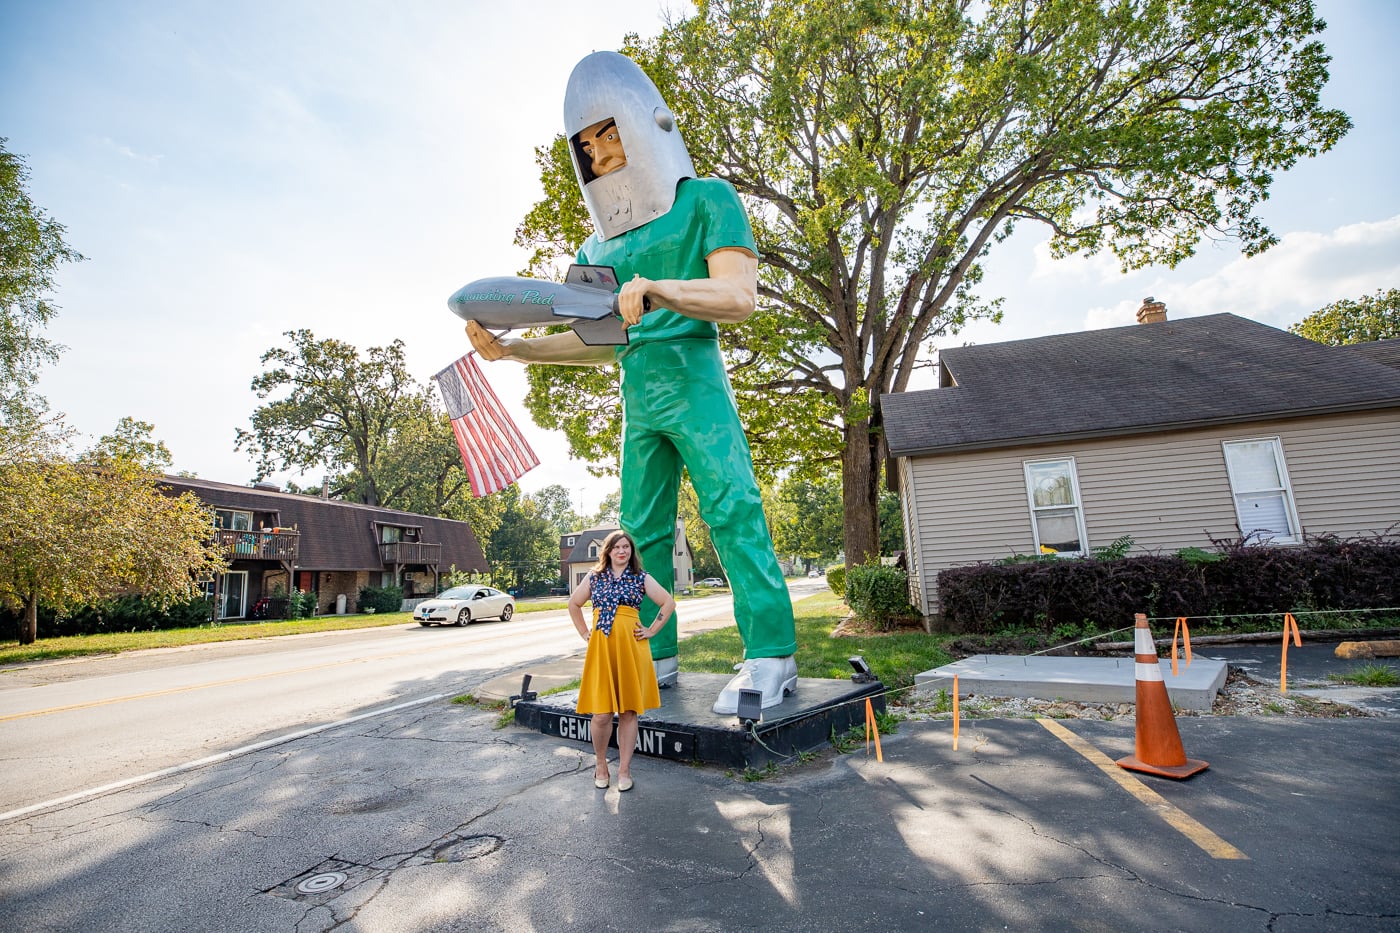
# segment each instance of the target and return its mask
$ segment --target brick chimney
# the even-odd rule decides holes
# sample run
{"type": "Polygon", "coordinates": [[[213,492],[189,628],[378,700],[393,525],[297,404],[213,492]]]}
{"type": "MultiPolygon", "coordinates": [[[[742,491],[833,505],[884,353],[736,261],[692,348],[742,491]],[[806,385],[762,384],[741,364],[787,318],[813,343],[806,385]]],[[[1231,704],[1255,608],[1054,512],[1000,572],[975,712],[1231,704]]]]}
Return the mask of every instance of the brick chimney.
{"type": "Polygon", "coordinates": [[[1163,322],[1167,319],[1165,304],[1149,296],[1144,299],[1142,305],[1137,312],[1137,320],[1139,324],[1149,324],[1163,322]]]}

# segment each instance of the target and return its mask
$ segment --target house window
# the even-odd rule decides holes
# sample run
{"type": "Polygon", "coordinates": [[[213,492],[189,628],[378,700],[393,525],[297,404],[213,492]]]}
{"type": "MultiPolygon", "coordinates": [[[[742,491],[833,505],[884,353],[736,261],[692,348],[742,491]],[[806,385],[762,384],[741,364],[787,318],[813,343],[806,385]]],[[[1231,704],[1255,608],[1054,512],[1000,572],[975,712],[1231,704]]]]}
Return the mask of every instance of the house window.
{"type": "Polygon", "coordinates": [[[1036,549],[1041,554],[1084,555],[1086,535],[1074,459],[1064,459],[1024,462],[1024,469],[1036,549]]]}
{"type": "Polygon", "coordinates": [[[380,532],[381,536],[381,543],[399,543],[403,538],[403,529],[395,526],[381,526],[380,532]]]}
{"type": "Polygon", "coordinates": [[[252,530],[252,512],[223,509],[215,509],[215,520],[216,528],[222,530],[232,530],[243,531],[252,530]]]}
{"type": "Polygon", "coordinates": [[[1267,438],[1222,442],[1227,470],[1241,535],[1258,543],[1291,543],[1299,540],[1299,525],[1289,483],[1280,438],[1267,438]]]}
{"type": "Polygon", "coordinates": [[[571,548],[575,546],[576,540],[576,536],[568,536],[566,539],[565,546],[571,548]]]}

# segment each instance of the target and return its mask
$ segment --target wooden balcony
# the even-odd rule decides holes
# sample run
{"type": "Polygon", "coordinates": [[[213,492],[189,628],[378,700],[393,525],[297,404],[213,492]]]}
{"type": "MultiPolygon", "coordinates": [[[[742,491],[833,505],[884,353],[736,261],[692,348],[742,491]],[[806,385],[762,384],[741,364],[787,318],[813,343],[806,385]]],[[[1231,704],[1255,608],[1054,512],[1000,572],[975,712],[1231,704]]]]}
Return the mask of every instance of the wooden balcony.
{"type": "Polygon", "coordinates": [[[266,560],[295,564],[298,553],[299,533],[290,531],[265,532],[222,530],[216,530],[216,540],[229,560],[266,560]]]}
{"type": "Polygon", "coordinates": [[[382,562],[387,565],[427,565],[434,566],[440,563],[442,545],[417,542],[406,542],[380,543],[382,562]]]}

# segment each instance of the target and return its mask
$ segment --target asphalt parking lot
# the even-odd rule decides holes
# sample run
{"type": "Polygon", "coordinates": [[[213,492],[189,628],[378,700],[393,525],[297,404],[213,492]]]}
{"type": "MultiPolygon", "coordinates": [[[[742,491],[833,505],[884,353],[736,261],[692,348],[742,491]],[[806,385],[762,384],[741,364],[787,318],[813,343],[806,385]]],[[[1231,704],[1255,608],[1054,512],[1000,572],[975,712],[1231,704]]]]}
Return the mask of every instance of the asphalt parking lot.
{"type": "Polygon", "coordinates": [[[882,740],[883,762],[860,746],[758,776],[650,759],[637,762],[633,791],[594,790],[589,747],[497,724],[497,713],[437,701],[369,718],[255,753],[0,824],[0,880],[6,929],[41,930],[590,930],[1073,929],[1392,930],[1400,928],[1400,796],[1392,791],[1400,759],[1400,718],[1190,717],[1177,720],[1187,754],[1211,762],[1208,770],[1182,783],[1129,773],[1110,763],[1135,748],[1132,721],[963,720],[955,748],[952,722],[908,722],[882,740]]]}

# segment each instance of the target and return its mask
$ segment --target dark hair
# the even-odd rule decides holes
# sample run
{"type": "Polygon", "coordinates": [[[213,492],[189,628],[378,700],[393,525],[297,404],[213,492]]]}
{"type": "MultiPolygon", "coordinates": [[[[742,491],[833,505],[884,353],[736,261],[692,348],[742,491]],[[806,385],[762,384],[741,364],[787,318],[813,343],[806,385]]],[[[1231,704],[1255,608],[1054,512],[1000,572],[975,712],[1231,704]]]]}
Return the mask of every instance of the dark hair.
{"type": "Polygon", "coordinates": [[[642,573],[643,570],[635,542],[629,534],[620,529],[612,532],[605,538],[599,557],[598,562],[591,570],[595,573],[600,573],[610,569],[610,552],[618,542],[625,539],[632,547],[632,553],[627,569],[635,573],[642,573]]]}

